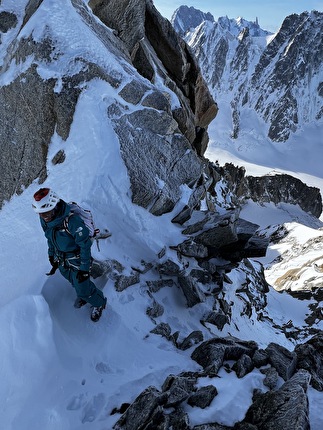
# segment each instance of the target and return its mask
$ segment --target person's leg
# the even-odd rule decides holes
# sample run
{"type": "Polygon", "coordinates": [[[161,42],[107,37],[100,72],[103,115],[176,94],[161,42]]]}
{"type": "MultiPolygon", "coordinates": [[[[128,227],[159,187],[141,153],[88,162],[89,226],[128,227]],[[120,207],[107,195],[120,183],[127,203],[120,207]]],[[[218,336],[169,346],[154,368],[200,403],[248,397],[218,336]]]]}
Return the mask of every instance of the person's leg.
{"type": "Polygon", "coordinates": [[[94,307],[98,307],[105,306],[106,302],[106,298],[104,296],[103,292],[97,288],[93,282],[89,279],[84,281],[80,283],[76,277],[77,271],[73,269],[70,269],[70,275],[72,278],[72,284],[76,291],[78,297],[87,302],[94,307]]]}
{"type": "Polygon", "coordinates": [[[65,268],[63,265],[59,265],[59,270],[63,277],[69,281],[72,285],[73,287],[73,279],[70,272],[71,272],[70,269],[65,268]]]}
{"type": "MultiPolygon", "coordinates": [[[[67,268],[66,268],[62,265],[60,265],[59,268],[60,272],[64,278],[68,280],[73,288],[75,289],[73,285],[73,277],[71,271],[71,269],[67,268]]],[[[74,303],[74,307],[79,309],[80,308],[86,304],[87,302],[81,298],[77,296],[75,301],[74,303]]]]}
{"type": "Polygon", "coordinates": [[[77,277],[77,270],[72,268],[66,268],[60,264],[59,269],[63,277],[67,279],[72,285],[75,289],[78,299],[81,299],[93,306],[98,307],[105,306],[106,302],[106,298],[104,296],[103,292],[97,288],[93,282],[89,279],[81,283],[78,282],[77,277]]]}

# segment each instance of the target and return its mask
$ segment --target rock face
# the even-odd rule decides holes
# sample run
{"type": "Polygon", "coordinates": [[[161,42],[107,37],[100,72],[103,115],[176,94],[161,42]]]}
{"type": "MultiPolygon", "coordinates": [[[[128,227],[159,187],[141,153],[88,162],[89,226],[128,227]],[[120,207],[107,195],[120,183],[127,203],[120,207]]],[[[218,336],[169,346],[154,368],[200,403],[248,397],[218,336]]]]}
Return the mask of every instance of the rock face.
{"type": "MultiPolygon", "coordinates": [[[[150,1],[123,1],[89,2],[95,13],[80,0],[72,0],[66,7],[73,7],[81,23],[91,29],[100,44],[104,44],[107,56],[119,57],[123,70],[118,72],[111,70],[104,61],[93,63],[91,53],[85,47],[72,59],[66,58],[65,64],[59,63],[63,79],[55,77],[55,67],[62,58],[64,42],[55,36],[56,29],[45,25],[43,34],[35,38],[24,29],[32,26],[35,13],[43,3],[31,0],[25,2],[25,10],[15,14],[10,11],[2,11],[0,17],[0,31],[6,34],[4,54],[0,60],[0,76],[9,76],[14,64],[22,64],[21,73],[16,71],[13,78],[0,87],[1,105],[0,109],[1,157],[0,166],[3,184],[0,194],[0,204],[26,187],[37,178],[41,182],[46,178],[48,146],[55,133],[65,142],[70,136],[70,129],[76,105],[85,83],[97,78],[104,80],[114,89],[116,98],[121,97],[124,101],[123,107],[116,100],[107,113],[107,121],[113,121],[132,183],[134,202],[144,206],[153,205],[152,212],[158,214],[171,210],[178,198],[180,184],[196,182],[200,176],[204,163],[197,157],[205,151],[208,139],[207,126],[217,113],[217,107],[206,86],[196,62],[185,43],[175,32],[169,22],[161,17],[150,1]],[[126,107],[128,103],[145,108],[129,114],[126,107]],[[136,152],[142,164],[139,168],[128,153],[136,152]],[[148,176],[138,183],[138,169],[146,171],[148,176]],[[147,129],[146,142],[142,142],[139,127],[147,129]],[[157,79],[163,80],[163,90],[157,89],[154,85],[157,79]],[[150,171],[151,160],[156,160],[156,167],[159,172],[150,171]],[[159,166],[163,160],[165,164],[162,170],[159,166]],[[171,101],[172,97],[178,100],[175,104],[171,101]],[[162,180],[166,185],[160,189],[162,180]]],[[[54,159],[64,160],[64,153],[54,159]]],[[[65,35],[69,33],[67,29],[61,33],[65,35]]]]}
{"type": "Polygon", "coordinates": [[[173,115],[181,132],[188,138],[191,144],[198,149],[202,136],[196,132],[203,129],[205,134],[208,125],[217,113],[217,107],[209,93],[196,62],[185,43],[176,33],[170,23],[159,14],[151,0],[109,0],[104,2],[92,0],[88,3],[93,10],[103,23],[115,30],[128,49],[133,64],[140,74],[152,82],[156,80],[156,72],[164,77],[165,83],[178,97],[181,106],[173,110],[173,115]]]}
{"type": "MultiPolygon", "coordinates": [[[[294,14],[287,17],[268,45],[265,40],[265,36],[270,34],[260,28],[257,21],[230,20],[223,17],[212,23],[208,20],[192,30],[188,23],[186,28],[181,29],[181,34],[185,33],[185,38],[197,57],[205,78],[213,92],[219,97],[230,93],[228,100],[231,104],[233,125],[232,136],[237,139],[240,131],[240,116],[245,109],[252,109],[268,126],[267,136],[274,142],[285,142],[295,132],[307,124],[315,123],[321,124],[323,112],[322,85],[322,69],[323,49],[320,41],[323,28],[323,12],[311,11],[298,15],[294,14]]],[[[187,10],[179,8],[172,19],[175,28],[187,20],[187,10]]],[[[200,16],[200,10],[190,11],[190,15],[200,16]]]]}
{"type": "MultiPolygon", "coordinates": [[[[217,113],[217,107],[206,86],[198,66],[187,45],[176,33],[169,22],[162,18],[150,0],[122,1],[90,1],[87,8],[81,0],[72,0],[68,7],[73,8],[80,20],[105,47],[107,56],[117,57],[120,61],[119,71],[111,70],[104,61],[92,62],[92,52],[83,47],[82,54],[63,60],[63,41],[55,37],[55,29],[48,25],[37,39],[25,30],[27,25],[31,27],[37,8],[42,8],[42,2],[30,1],[25,2],[25,11],[15,14],[11,11],[3,11],[0,16],[7,49],[2,51],[0,75],[13,77],[0,87],[0,95],[3,102],[0,107],[0,122],[2,187],[0,193],[0,204],[22,190],[35,180],[43,182],[47,174],[47,163],[60,163],[65,161],[64,149],[48,160],[48,146],[55,135],[63,141],[68,141],[75,108],[85,83],[98,78],[108,83],[116,95],[108,109],[106,120],[113,125],[130,178],[133,202],[146,208],[156,216],[171,211],[181,197],[181,187],[184,183],[191,188],[191,196],[187,205],[174,221],[182,224],[188,220],[203,198],[207,198],[212,211],[216,206],[216,198],[212,197],[215,185],[226,173],[215,169],[202,157],[208,143],[207,126],[217,113]],[[12,73],[13,64],[24,64],[19,70],[12,73]],[[59,63],[63,78],[57,78],[56,69],[59,63]],[[163,87],[154,85],[162,79],[163,87]]],[[[211,246],[202,231],[200,237],[194,237],[194,247],[211,246]]],[[[312,207],[304,207],[314,214],[319,214],[320,206],[314,197],[312,207]]],[[[289,195],[268,195],[270,201],[290,200],[289,195]]],[[[262,200],[261,192],[252,193],[250,197],[262,200]]],[[[301,204],[302,196],[290,202],[301,204]]],[[[226,239],[217,237],[224,247],[226,239]]]]}
{"type": "Polygon", "coordinates": [[[298,205],[305,211],[311,213],[316,217],[319,217],[322,212],[322,197],[318,189],[314,187],[308,187],[300,180],[289,175],[284,174],[271,176],[269,175],[261,177],[253,177],[247,176],[245,182],[246,188],[245,197],[250,197],[252,200],[260,202],[272,202],[276,204],[280,202],[288,202],[292,204],[298,205]]]}
{"type": "MultiPolygon", "coordinates": [[[[19,35],[30,21],[41,3],[36,1],[26,1],[25,9],[13,18],[11,13],[10,23],[7,27],[6,48],[2,51],[5,55],[0,58],[0,73],[2,77],[13,74],[13,78],[0,87],[0,96],[2,101],[0,108],[0,131],[2,156],[0,162],[0,167],[3,184],[0,193],[0,205],[16,193],[18,194],[36,178],[41,182],[46,178],[47,172],[46,164],[49,144],[55,132],[64,140],[68,138],[76,104],[81,91],[80,84],[95,78],[102,78],[114,86],[118,86],[118,81],[113,74],[108,74],[101,65],[94,64],[87,58],[76,57],[71,63],[67,60],[65,73],[62,80],[58,80],[51,71],[59,60],[62,54],[62,48],[54,38],[49,26],[45,26],[43,36],[36,40],[28,33],[18,39],[19,35]],[[14,64],[22,64],[21,72],[14,71],[14,64]],[[47,70],[46,78],[42,76],[41,70],[47,70]]],[[[111,53],[119,48],[119,58],[126,58],[124,49],[120,41],[112,35],[106,28],[98,26],[82,8],[82,2],[74,1],[73,5],[80,16],[92,24],[93,31],[97,32],[98,36],[105,37],[105,43],[111,47],[111,53]]],[[[8,17],[4,12],[1,16],[8,17]]]]}
{"type": "Polygon", "coordinates": [[[308,186],[298,179],[290,175],[285,174],[277,175],[267,175],[260,177],[245,176],[245,168],[234,166],[231,162],[222,167],[213,166],[219,176],[226,178],[227,192],[231,191],[241,202],[249,198],[256,202],[266,203],[271,202],[275,203],[282,202],[298,205],[306,212],[311,213],[314,217],[319,217],[322,212],[322,197],[318,188],[308,186]]]}

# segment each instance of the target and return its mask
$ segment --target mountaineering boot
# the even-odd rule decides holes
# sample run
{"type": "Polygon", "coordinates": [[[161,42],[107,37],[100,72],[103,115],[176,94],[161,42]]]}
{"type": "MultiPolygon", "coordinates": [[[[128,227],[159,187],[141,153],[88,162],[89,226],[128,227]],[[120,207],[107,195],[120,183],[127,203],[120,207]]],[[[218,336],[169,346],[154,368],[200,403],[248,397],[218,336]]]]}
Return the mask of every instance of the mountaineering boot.
{"type": "Polygon", "coordinates": [[[105,309],[107,301],[107,298],[105,298],[105,301],[103,305],[98,307],[92,307],[91,315],[91,319],[93,322],[97,322],[100,318],[102,314],[102,311],[105,309]]]}
{"type": "Polygon", "coordinates": [[[87,302],[81,298],[77,297],[74,303],[74,307],[78,309],[85,305],[87,302]]]}

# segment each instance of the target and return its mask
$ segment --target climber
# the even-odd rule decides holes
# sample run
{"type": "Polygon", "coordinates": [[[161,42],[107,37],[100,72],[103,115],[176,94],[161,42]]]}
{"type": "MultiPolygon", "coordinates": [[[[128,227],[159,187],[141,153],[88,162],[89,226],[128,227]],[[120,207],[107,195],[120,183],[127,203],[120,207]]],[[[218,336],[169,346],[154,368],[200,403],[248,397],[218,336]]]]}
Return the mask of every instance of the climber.
{"type": "Polygon", "coordinates": [[[41,188],[34,194],[32,206],[35,212],[39,214],[41,224],[48,242],[48,256],[52,269],[48,274],[53,275],[58,267],[61,273],[72,285],[75,289],[77,296],[74,305],[75,308],[80,308],[88,303],[92,306],[91,317],[91,321],[98,321],[102,314],[103,309],[105,309],[107,300],[104,296],[101,290],[96,287],[90,278],[91,254],[91,248],[92,242],[89,236],[89,232],[81,217],[76,214],[71,215],[69,204],[59,198],[55,192],[48,188],[41,188]],[[64,227],[64,222],[67,223],[68,228],[64,227]]]}

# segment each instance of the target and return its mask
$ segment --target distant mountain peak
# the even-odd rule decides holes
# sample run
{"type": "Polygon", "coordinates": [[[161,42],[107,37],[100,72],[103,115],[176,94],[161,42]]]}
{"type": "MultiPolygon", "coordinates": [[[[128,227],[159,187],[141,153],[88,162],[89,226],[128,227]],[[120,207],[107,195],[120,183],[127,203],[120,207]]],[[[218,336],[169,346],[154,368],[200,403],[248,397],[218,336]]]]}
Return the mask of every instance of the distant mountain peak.
{"type": "MultiPolygon", "coordinates": [[[[242,125],[243,112],[250,110],[256,113],[260,122],[265,124],[264,137],[276,142],[285,142],[295,133],[302,130],[305,125],[322,123],[323,114],[322,93],[322,67],[323,51],[322,46],[323,12],[313,11],[290,15],[284,19],[279,30],[274,34],[260,28],[258,18],[253,22],[247,21],[240,17],[236,19],[221,17],[213,23],[203,24],[191,31],[186,32],[185,39],[198,59],[205,79],[219,102],[230,103],[233,127],[231,137],[238,138],[242,125]]],[[[178,15],[175,20],[180,19],[182,15],[178,15]]]]}
{"type": "Polygon", "coordinates": [[[174,13],[171,18],[171,22],[176,32],[182,36],[188,31],[197,27],[204,21],[214,22],[214,16],[209,12],[205,13],[193,7],[189,7],[184,5],[179,7],[174,13]]]}
{"type": "Polygon", "coordinates": [[[217,24],[226,29],[236,34],[240,33],[243,29],[248,28],[252,37],[271,35],[272,33],[262,29],[259,25],[258,18],[256,17],[255,21],[247,21],[242,16],[235,19],[231,19],[226,16],[219,17],[217,22],[210,12],[205,13],[200,10],[193,7],[184,6],[180,6],[174,13],[171,19],[172,24],[177,33],[183,37],[186,33],[195,29],[204,21],[208,21],[217,25],[217,24]]]}

